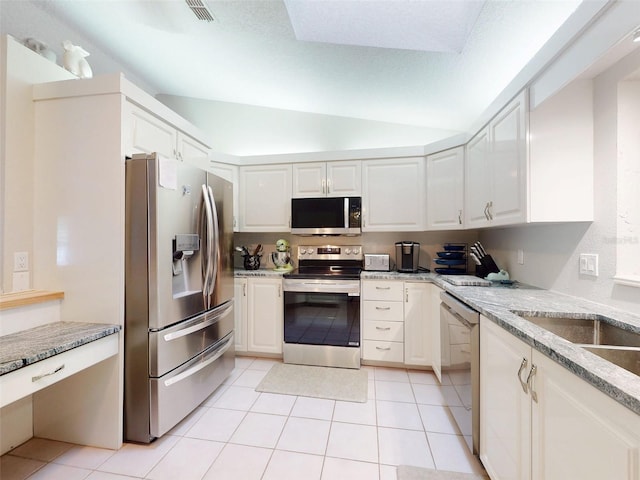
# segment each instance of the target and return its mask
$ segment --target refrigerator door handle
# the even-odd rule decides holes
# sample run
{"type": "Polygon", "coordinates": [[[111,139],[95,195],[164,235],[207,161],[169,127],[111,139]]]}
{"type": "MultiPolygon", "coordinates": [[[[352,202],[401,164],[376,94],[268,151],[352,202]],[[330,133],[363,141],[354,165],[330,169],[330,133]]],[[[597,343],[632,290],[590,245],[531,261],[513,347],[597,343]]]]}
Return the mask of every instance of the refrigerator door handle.
{"type": "Polygon", "coordinates": [[[201,211],[201,234],[204,238],[204,250],[202,253],[202,272],[203,286],[202,291],[205,309],[210,309],[210,287],[212,262],[211,256],[212,244],[213,218],[209,192],[207,185],[203,183],[202,188],[202,202],[204,207],[201,211]]]}
{"type": "Polygon", "coordinates": [[[170,386],[183,380],[196,373],[206,367],[220,358],[233,344],[234,339],[233,335],[230,335],[229,339],[219,348],[215,352],[213,356],[204,361],[199,363],[193,367],[183,372],[164,381],[165,386],[170,386]]]}
{"type": "Polygon", "coordinates": [[[232,306],[230,304],[224,311],[220,312],[216,315],[209,318],[204,321],[183,329],[170,333],[164,335],[163,338],[166,341],[171,341],[188,335],[192,333],[210,326],[218,322],[225,317],[230,314],[232,310],[232,306]]]}
{"type": "Polygon", "coordinates": [[[207,188],[208,192],[212,215],[213,239],[212,244],[213,250],[209,250],[210,262],[212,264],[212,268],[208,295],[214,294],[218,270],[218,265],[220,261],[219,232],[218,214],[212,189],[209,185],[207,188]]]}

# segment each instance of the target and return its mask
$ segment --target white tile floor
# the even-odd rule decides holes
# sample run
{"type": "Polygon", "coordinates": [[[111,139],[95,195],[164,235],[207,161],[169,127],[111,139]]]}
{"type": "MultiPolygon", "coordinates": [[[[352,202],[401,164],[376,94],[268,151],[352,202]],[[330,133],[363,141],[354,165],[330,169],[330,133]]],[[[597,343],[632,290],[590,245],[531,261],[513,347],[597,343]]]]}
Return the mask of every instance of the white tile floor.
{"type": "Polygon", "coordinates": [[[193,413],[166,435],[148,446],[125,444],[118,452],[34,438],[0,458],[0,475],[3,480],[32,479],[48,479],[128,480],[132,478],[162,480],[239,480],[303,479],[308,480],[396,480],[396,466],[402,464],[464,472],[479,472],[483,469],[464,443],[469,441],[458,430],[447,404],[464,410],[453,385],[440,386],[432,373],[379,367],[363,367],[369,373],[369,398],[366,404],[262,393],[254,390],[276,360],[237,357],[235,370],[223,385],[193,413]]]}

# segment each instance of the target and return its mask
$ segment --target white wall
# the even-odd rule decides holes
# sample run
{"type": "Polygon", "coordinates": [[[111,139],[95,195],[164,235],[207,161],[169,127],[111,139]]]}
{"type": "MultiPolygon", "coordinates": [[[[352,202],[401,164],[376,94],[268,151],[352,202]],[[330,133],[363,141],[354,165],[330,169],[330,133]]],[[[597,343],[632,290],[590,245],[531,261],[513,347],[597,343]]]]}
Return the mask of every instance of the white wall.
{"type": "Polygon", "coordinates": [[[31,269],[34,258],[33,244],[34,194],[34,106],[32,100],[32,84],[74,78],[72,74],[24,47],[11,37],[6,36],[0,39],[3,56],[3,66],[7,70],[1,75],[0,84],[3,107],[0,117],[0,130],[4,137],[0,145],[0,158],[2,162],[2,177],[0,181],[3,189],[2,208],[3,221],[0,239],[3,263],[2,289],[6,292],[14,291],[12,277],[14,252],[25,252],[29,254],[31,269]]]}
{"type": "Polygon", "coordinates": [[[506,268],[514,279],[530,284],[636,312],[640,311],[640,289],[615,284],[612,278],[616,273],[618,235],[617,226],[618,151],[617,122],[618,82],[640,67],[640,51],[625,57],[611,68],[594,79],[594,213],[594,223],[535,225],[480,231],[480,239],[502,268],[506,268]],[[592,277],[579,274],[579,253],[599,254],[599,277],[592,277]],[[524,250],[524,265],[517,265],[517,249],[524,250]]]}
{"type": "Polygon", "coordinates": [[[241,156],[365,149],[424,145],[454,136],[460,132],[334,116],[232,103],[166,95],[157,95],[157,99],[162,102],[205,132],[212,138],[214,151],[241,156]]]}

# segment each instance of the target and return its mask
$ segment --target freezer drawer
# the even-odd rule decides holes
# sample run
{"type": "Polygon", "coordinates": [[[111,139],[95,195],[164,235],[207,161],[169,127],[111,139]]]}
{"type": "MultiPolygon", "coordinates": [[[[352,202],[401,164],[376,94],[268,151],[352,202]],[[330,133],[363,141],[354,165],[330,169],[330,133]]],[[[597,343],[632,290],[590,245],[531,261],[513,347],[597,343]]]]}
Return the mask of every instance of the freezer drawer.
{"type": "Polygon", "coordinates": [[[234,335],[231,333],[221,341],[186,364],[160,378],[150,378],[150,437],[159,437],[165,434],[198,406],[223,382],[233,369],[235,364],[234,335]]]}
{"type": "Polygon", "coordinates": [[[159,331],[149,332],[149,377],[160,377],[216,343],[233,331],[234,326],[233,309],[233,299],[224,304],[206,313],[159,331]]]}

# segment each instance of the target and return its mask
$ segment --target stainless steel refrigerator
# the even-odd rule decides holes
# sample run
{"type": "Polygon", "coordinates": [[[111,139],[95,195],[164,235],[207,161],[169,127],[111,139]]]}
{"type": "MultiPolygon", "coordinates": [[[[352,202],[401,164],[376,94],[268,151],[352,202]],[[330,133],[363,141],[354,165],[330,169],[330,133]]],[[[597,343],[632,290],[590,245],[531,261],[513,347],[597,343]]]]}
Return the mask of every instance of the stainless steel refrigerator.
{"type": "Polygon", "coordinates": [[[217,388],[234,368],[235,360],[233,333],[233,232],[232,228],[233,206],[232,183],[188,164],[153,154],[139,154],[126,161],[125,316],[124,437],[129,441],[148,443],[167,432],[191,412],[217,388]]]}

